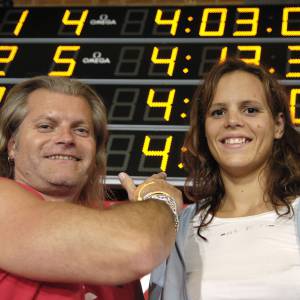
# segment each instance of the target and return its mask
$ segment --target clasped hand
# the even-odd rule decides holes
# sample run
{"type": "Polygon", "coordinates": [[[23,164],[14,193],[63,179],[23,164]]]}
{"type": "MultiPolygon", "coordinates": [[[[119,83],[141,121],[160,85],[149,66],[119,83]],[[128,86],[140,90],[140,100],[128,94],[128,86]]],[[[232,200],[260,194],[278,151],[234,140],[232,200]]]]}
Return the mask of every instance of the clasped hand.
{"type": "Polygon", "coordinates": [[[173,186],[166,181],[167,177],[167,174],[163,172],[154,174],[148,178],[141,184],[137,186],[134,183],[131,177],[127,174],[123,172],[119,174],[119,178],[122,186],[127,191],[128,197],[130,201],[143,201],[144,197],[150,193],[164,193],[175,199],[177,205],[177,209],[178,213],[182,210],[183,205],[182,192],[177,188],[173,186]]]}

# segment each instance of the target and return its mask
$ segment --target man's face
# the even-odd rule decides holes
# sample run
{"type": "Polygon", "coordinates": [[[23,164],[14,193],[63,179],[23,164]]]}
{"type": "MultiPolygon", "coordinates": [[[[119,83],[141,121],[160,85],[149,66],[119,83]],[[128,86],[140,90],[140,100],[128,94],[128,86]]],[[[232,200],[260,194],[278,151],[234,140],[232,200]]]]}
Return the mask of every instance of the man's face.
{"type": "Polygon", "coordinates": [[[16,135],[10,139],[8,147],[10,157],[14,159],[15,165],[15,179],[28,184],[43,193],[64,191],[75,190],[79,193],[82,188],[89,178],[91,171],[95,164],[95,158],[96,148],[92,118],[92,113],[90,107],[86,101],[80,97],[49,91],[45,89],[38,89],[29,95],[27,105],[28,112],[25,118],[21,124],[16,135]]]}

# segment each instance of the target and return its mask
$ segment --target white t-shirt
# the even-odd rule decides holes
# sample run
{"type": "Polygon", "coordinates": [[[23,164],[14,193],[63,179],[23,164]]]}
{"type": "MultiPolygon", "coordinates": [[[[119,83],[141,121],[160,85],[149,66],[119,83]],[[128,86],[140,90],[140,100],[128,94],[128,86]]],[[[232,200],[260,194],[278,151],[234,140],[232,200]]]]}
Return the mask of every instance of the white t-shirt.
{"type": "MultiPolygon", "coordinates": [[[[300,300],[300,250],[296,232],[295,217],[278,217],[277,213],[272,211],[257,215],[237,218],[221,218],[215,217],[208,227],[201,230],[201,234],[208,239],[207,243],[197,235],[197,225],[199,225],[199,214],[194,217],[188,238],[188,242],[185,253],[187,272],[187,289],[191,300],[295,300],[300,300]]],[[[294,201],[293,206],[296,212],[300,197],[294,201]]]]}

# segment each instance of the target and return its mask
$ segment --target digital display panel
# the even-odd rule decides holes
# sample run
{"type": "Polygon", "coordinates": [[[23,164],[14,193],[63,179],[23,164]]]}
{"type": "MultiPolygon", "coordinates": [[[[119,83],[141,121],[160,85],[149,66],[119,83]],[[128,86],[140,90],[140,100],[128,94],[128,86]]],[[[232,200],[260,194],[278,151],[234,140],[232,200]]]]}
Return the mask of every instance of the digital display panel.
{"type": "Polygon", "coordinates": [[[231,56],[236,56],[250,63],[265,65],[270,73],[276,73],[288,90],[292,120],[295,126],[300,128],[300,5],[251,5],[160,7],[86,7],[28,8],[0,8],[0,101],[4,101],[7,92],[13,84],[36,75],[62,76],[76,78],[91,85],[103,99],[107,109],[110,134],[107,151],[108,155],[108,184],[119,184],[116,175],[121,171],[125,171],[139,180],[159,171],[167,172],[169,180],[183,186],[185,175],[180,157],[185,133],[188,129],[190,104],[197,85],[202,84],[204,76],[214,63],[221,61],[231,56]]]}
{"type": "MultiPolygon", "coordinates": [[[[113,126],[122,125],[137,126],[157,125],[162,126],[166,125],[170,128],[179,128],[180,125],[182,131],[186,131],[189,121],[189,115],[192,98],[197,86],[195,85],[162,86],[152,85],[135,86],[127,85],[99,85],[91,84],[90,86],[100,95],[104,102],[107,110],[108,120],[109,124],[113,126]]],[[[295,125],[300,125],[300,86],[295,85],[286,87],[288,93],[292,120],[295,125]]],[[[0,86],[0,107],[8,91],[13,86],[10,84],[4,84],[0,86]]]]}
{"type": "Polygon", "coordinates": [[[145,38],[158,37],[212,38],[217,37],[280,37],[300,36],[300,6],[294,6],[290,5],[222,6],[208,7],[204,6],[182,7],[133,7],[129,8],[119,7],[71,8],[24,8],[4,10],[0,10],[0,37],[29,37],[33,38],[48,37],[84,37],[92,38],[105,37],[141,37],[145,38]],[[47,22],[51,18],[51,25],[47,22]]]}
{"type": "Polygon", "coordinates": [[[101,79],[125,79],[129,78],[152,79],[201,79],[214,63],[229,56],[237,56],[250,63],[258,64],[262,63],[268,67],[271,72],[276,72],[282,77],[288,79],[300,79],[300,44],[290,43],[242,44],[243,43],[224,44],[220,42],[219,44],[171,44],[167,45],[155,44],[100,44],[74,44],[70,45],[52,44],[35,44],[31,43],[25,44],[0,44],[0,77],[23,78],[25,73],[27,77],[43,74],[48,74],[52,76],[70,76],[82,79],[96,78],[101,79]],[[38,53],[33,61],[32,52],[38,53]]]}

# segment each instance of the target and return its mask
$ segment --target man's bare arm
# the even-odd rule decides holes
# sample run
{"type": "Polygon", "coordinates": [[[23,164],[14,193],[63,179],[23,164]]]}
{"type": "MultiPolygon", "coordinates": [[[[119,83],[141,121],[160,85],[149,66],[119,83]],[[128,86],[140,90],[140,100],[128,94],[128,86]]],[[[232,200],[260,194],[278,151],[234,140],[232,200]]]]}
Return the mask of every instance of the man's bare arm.
{"type": "Polygon", "coordinates": [[[165,203],[153,200],[119,205],[107,210],[99,211],[68,203],[45,202],[19,186],[11,180],[0,179],[0,232],[1,244],[0,269],[31,279],[58,282],[76,282],[116,284],[132,280],[149,272],[167,256],[173,244],[175,237],[174,223],[172,213],[165,203]]]}

